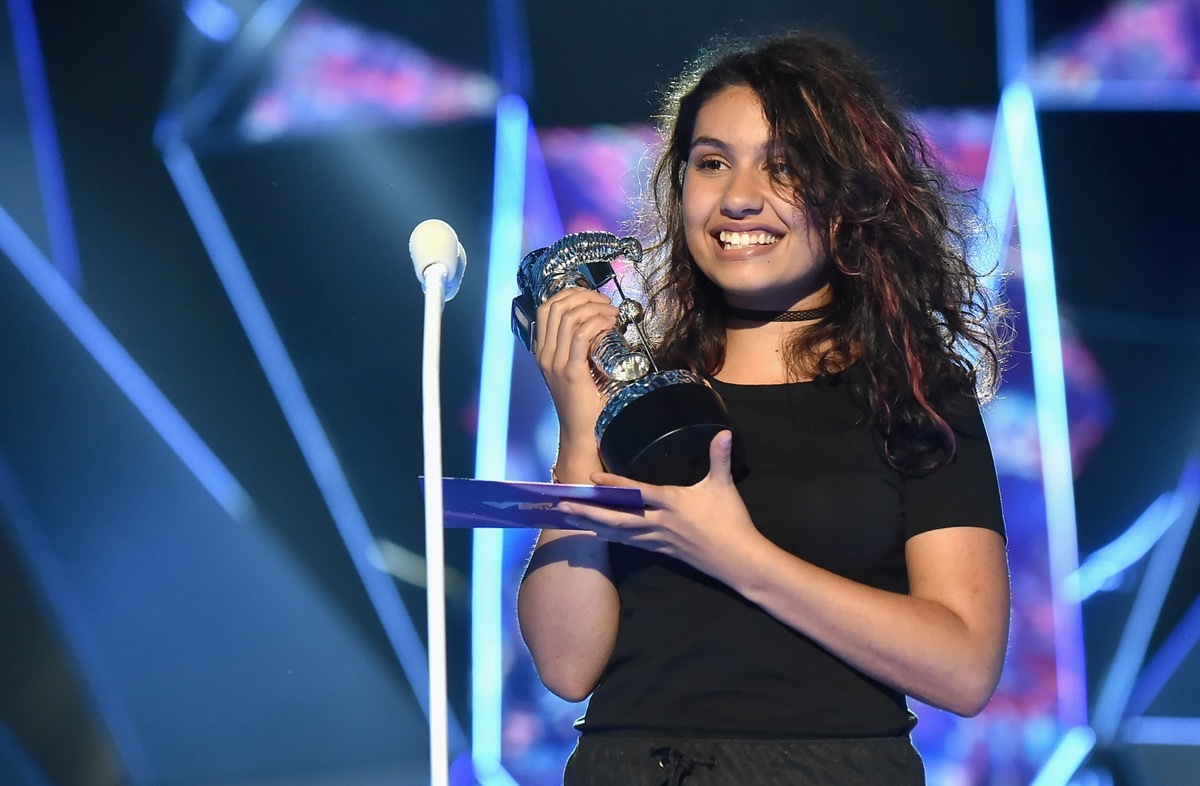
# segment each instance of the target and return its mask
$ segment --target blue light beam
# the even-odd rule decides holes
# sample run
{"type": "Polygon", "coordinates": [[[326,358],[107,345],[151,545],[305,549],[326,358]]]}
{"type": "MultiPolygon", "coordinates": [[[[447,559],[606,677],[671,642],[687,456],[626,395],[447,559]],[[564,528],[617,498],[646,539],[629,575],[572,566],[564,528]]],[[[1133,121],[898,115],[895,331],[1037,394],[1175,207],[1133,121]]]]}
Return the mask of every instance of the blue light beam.
{"type": "MultiPolygon", "coordinates": [[[[377,569],[372,560],[379,550],[340,463],[233,236],[190,148],[178,138],[164,138],[162,151],[165,164],[207,250],[218,275],[346,547],[357,572],[421,708],[428,718],[429,708],[428,664],[423,644],[389,574],[377,569]]],[[[462,729],[452,711],[449,715],[451,744],[460,748],[465,740],[462,729]]]]}
{"type": "Polygon", "coordinates": [[[1106,744],[1114,741],[1126,712],[1139,674],[1144,664],[1150,641],[1191,531],[1200,501],[1200,491],[1197,487],[1197,465],[1189,465],[1178,493],[1186,501],[1178,517],[1154,547],[1107,674],[1100,688],[1094,713],[1093,726],[1099,739],[1106,744]]]}
{"type": "Polygon", "coordinates": [[[1088,726],[1079,726],[1069,730],[1060,740],[1052,754],[1032,781],[1030,786],[1067,786],[1082,764],[1094,748],[1096,743],[1096,736],[1088,726]]]}
{"type": "Polygon", "coordinates": [[[254,506],[249,495],[232,474],[126,350],[4,209],[0,206],[0,248],[44,301],[135,407],[231,518],[244,524],[254,516],[254,506]]]}
{"type": "Polygon", "coordinates": [[[1077,578],[1078,552],[1073,479],[1061,335],[1048,209],[1034,100],[1029,87],[1021,82],[1008,85],[1001,94],[1000,114],[1008,143],[1023,268],[1043,487],[1046,509],[1050,576],[1053,588],[1056,665],[1060,721],[1067,729],[1085,724],[1087,717],[1085,665],[1082,649],[1082,626],[1079,605],[1066,599],[1079,596],[1073,585],[1077,578]]]}
{"type": "Polygon", "coordinates": [[[81,278],[81,269],[65,174],[63,168],[33,9],[30,0],[9,0],[8,7],[13,31],[13,41],[20,79],[29,121],[31,137],[51,248],[51,257],[56,267],[73,286],[78,286],[81,278]]]}
{"type": "MultiPolygon", "coordinates": [[[[531,131],[527,104],[518,95],[505,95],[497,105],[495,167],[492,227],[485,314],[475,472],[479,479],[503,479],[506,475],[509,418],[514,340],[509,327],[511,300],[516,294],[515,274],[523,249],[524,211],[527,143],[531,131]]],[[[504,530],[476,529],[473,536],[472,621],[472,739],[476,775],[485,786],[516,786],[501,764],[503,661],[500,650],[502,641],[504,530]]]]}
{"type": "MultiPolygon", "coordinates": [[[[0,521],[0,526],[7,525],[12,542],[34,581],[37,598],[66,645],[66,649],[86,688],[86,699],[102,721],[117,750],[120,764],[131,786],[149,786],[155,782],[150,760],[120,689],[112,677],[102,650],[96,643],[47,535],[47,528],[37,518],[27,502],[16,473],[4,453],[0,452],[0,521]]],[[[16,739],[11,739],[7,727],[0,720],[0,755],[9,747],[9,758],[22,765],[28,786],[46,786],[50,784],[16,739]]]]}

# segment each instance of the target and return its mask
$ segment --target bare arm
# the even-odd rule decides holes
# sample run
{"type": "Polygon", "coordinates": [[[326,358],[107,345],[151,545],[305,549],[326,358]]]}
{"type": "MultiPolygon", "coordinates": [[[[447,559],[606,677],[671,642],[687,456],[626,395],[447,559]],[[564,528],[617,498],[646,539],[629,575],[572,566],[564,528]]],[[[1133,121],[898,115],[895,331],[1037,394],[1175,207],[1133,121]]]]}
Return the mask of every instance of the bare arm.
{"type": "Polygon", "coordinates": [[[587,532],[556,531],[544,530],[539,537],[518,593],[518,616],[523,637],[531,653],[541,679],[549,690],[568,701],[581,701],[592,692],[612,652],[615,641],[619,601],[609,573],[607,543],[587,532]]]}
{"type": "Polygon", "coordinates": [[[909,540],[906,550],[911,592],[905,595],[867,587],[808,564],[765,541],[745,544],[745,557],[722,566],[719,577],[784,623],[806,634],[860,670],[923,701],[963,715],[976,715],[992,696],[1001,673],[1008,634],[1009,588],[1003,540],[997,532],[975,527],[958,527],[922,533],[909,540]]]}
{"type": "MultiPolygon", "coordinates": [[[[518,617],[521,630],[543,683],[555,694],[570,701],[582,700],[592,691],[611,654],[616,636],[619,602],[611,577],[606,543],[589,532],[542,530],[518,592],[518,617]]],[[[561,482],[588,483],[591,475],[603,469],[595,444],[594,428],[602,402],[592,377],[588,357],[594,337],[615,324],[616,310],[605,296],[585,290],[568,288],[540,306],[537,321],[538,340],[536,357],[554,402],[559,421],[559,447],[555,473],[561,482]]]]}
{"type": "Polygon", "coordinates": [[[596,482],[640,487],[649,509],[641,516],[573,502],[564,507],[586,518],[580,522],[608,539],[675,556],[723,582],[789,626],[806,635],[863,672],[907,694],[962,715],[977,714],[989,700],[998,681],[1006,647],[1009,613],[1009,588],[1003,538],[990,530],[967,526],[932,531],[911,538],[905,551],[911,592],[900,594],[868,587],[819,568],[780,549],[756,530],[729,476],[728,444],[718,435],[712,447],[712,472],[693,487],[655,487],[604,474],[593,476],[596,482]]]}

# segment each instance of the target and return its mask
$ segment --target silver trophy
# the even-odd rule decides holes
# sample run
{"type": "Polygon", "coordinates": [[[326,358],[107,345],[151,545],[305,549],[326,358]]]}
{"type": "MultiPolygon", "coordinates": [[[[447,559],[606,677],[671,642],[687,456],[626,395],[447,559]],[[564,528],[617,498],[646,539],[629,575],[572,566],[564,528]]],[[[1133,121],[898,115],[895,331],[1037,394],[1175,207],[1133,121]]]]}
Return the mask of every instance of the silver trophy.
{"type": "Polygon", "coordinates": [[[730,428],[726,409],[718,394],[692,371],[656,369],[642,325],[643,307],[637,300],[627,297],[614,271],[613,263],[622,257],[636,267],[642,260],[642,247],[636,239],[603,232],[587,232],[568,235],[547,248],[536,249],[524,257],[518,269],[517,282],[520,293],[513,301],[512,330],[527,348],[532,351],[537,307],[566,287],[598,289],[612,281],[619,297],[617,326],[598,337],[591,354],[593,372],[605,402],[595,430],[602,461],[609,471],[640,481],[662,485],[692,485],[708,474],[709,443],[719,431],[730,428]],[[632,332],[636,343],[631,343],[626,336],[632,332]]]}

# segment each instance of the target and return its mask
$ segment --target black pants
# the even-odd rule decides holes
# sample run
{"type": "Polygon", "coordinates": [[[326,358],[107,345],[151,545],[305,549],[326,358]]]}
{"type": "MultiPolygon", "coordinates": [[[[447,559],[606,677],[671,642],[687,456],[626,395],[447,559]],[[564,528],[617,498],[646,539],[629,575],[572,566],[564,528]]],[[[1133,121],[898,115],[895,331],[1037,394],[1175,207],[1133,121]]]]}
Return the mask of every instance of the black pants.
{"type": "Polygon", "coordinates": [[[907,737],[798,740],[727,740],[655,738],[586,734],[581,737],[565,768],[564,786],[798,786],[925,786],[923,761],[907,737]]]}

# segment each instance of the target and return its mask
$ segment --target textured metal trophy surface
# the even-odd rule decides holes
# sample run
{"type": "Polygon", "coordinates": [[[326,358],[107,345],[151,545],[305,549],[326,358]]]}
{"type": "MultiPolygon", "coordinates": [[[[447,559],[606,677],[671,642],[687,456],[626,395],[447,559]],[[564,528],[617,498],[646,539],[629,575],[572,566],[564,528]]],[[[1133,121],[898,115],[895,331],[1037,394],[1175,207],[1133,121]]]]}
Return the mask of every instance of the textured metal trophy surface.
{"type": "Polygon", "coordinates": [[[708,473],[708,453],[711,440],[719,431],[730,428],[725,407],[718,394],[692,371],[656,369],[642,325],[643,309],[639,301],[625,296],[612,264],[622,257],[635,266],[642,262],[642,247],[636,239],[603,232],[586,232],[569,235],[548,247],[530,252],[521,262],[516,279],[521,294],[513,300],[512,329],[528,350],[534,350],[536,308],[566,287],[578,287],[597,290],[612,281],[619,296],[617,326],[596,339],[591,356],[594,375],[605,402],[595,428],[601,459],[609,471],[640,481],[665,485],[693,485],[708,473]],[[626,337],[632,332],[636,344],[626,337]]]}

